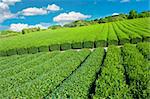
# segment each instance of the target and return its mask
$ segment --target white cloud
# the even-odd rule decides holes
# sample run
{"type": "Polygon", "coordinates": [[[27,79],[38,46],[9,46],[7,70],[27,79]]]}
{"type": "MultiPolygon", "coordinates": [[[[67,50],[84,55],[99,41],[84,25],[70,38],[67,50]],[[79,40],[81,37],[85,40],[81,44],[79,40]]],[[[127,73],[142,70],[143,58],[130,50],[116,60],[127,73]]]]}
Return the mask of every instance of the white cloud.
{"type": "Polygon", "coordinates": [[[27,28],[28,28],[28,24],[23,24],[20,23],[16,24],[11,24],[10,26],[10,30],[20,32],[18,31],[22,31],[22,29],[27,28]]]}
{"type": "Polygon", "coordinates": [[[0,10],[4,10],[9,9],[9,6],[6,4],[2,2],[0,2],[0,10]]]}
{"type": "Polygon", "coordinates": [[[114,13],[111,15],[119,15],[119,13],[114,13]]]}
{"type": "Polygon", "coordinates": [[[59,11],[60,9],[60,7],[54,4],[50,5],[48,5],[48,6],[44,8],[45,7],[39,8],[34,7],[23,9],[23,10],[16,13],[12,13],[9,8],[10,5],[14,5],[16,2],[20,2],[23,0],[0,0],[0,23],[1,23],[8,19],[16,18],[25,19],[24,15],[25,16],[29,16],[40,15],[44,15],[52,12],[59,11]]]}
{"type": "Polygon", "coordinates": [[[1,23],[6,20],[8,19],[15,18],[16,18],[16,15],[9,12],[3,12],[5,13],[1,13],[0,16],[0,23],[1,23]]]}
{"type": "MultiPolygon", "coordinates": [[[[126,3],[132,1],[132,0],[124,0],[120,0],[121,3],[126,3]]],[[[108,0],[106,1],[113,2],[117,2],[117,0],[108,0]]],[[[139,2],[143,0],[141,0],[133,0],[134,1],[139,2]]]]}
{"type": "Polygon", "coordinates": [[[48,5],[47,8],[41,7],[43,8],[38,8],[34,7],[23,9],[20,13],[25,16],[29,16],[42,15],[49,14],[47,13],[58,11],[60,10],[60,7],[54,4],[50,5],[48,5]]]}
{"type": "Polygon", "coordinates": [[[9,29],[13,31],[15,31],[19,32],[26,28],[30,28],[39,27],[42,29],[47,29],[50,24],[51,23],[42,23],[34,25],[30,25],[22,23],[18,23],[16,24],[11,24],[9,29]]]}
{"type": "Polygon", "coordinates": [[[40,25],[41,25],[46,28],[47,28],[52,25],[51,23],[47,23],[41,22],[40,25]]]}
{"type": "Polygon", "coordinates": [[[120,2],[122,3],[129,2],[131,1],[129,0],[121,0],[120,2]]]}
{"type": "Polygon", "coordinates": [[[28,28],[40,27],[40,29],[47,29],[48,27],[41,24],[38,24],[34,25],[29,25],[28,28]]]}
{"type": "Polygon", "coordinates": [[[65,23],[73,22],[73,21],[86,19],[92,17],[89,15],[85,15],[79,12],[77,12],[71,11],[73,12],[66,13],[62,13],[52,19],[54,20],[52,21],[60,23],[62,25],[67,24],[65,23]]]}
{"type": "Polygon", "coordinates": [[[6,20],[11,18],[15,18],[16,16],[16,14],[11,13],[11,12],[7,3],[3,2],[0,2],[0,23],[1,23],[6,20]]]}
{"type": "Polygon", "coordinates": [[[59,11],[60,9],[60,7],[54,4],[50,5],[48,5],[47,10],[50,11],[59,11]]]}
{"type": "Polygon", "coordinates": [[[13,5],[17,2],[21,2],[21,0],[2,0],[2,2],[8,5],[13,5]]]}
{"type": "Polygon", "coordinates": [[[47,10],[43,9],[44,8],[40,8],[32,7],[34,8],[29,8],[22,10],[22,14],[26,16],[30,16],[39,15],[43,15],[48,13],[47,10]]]}

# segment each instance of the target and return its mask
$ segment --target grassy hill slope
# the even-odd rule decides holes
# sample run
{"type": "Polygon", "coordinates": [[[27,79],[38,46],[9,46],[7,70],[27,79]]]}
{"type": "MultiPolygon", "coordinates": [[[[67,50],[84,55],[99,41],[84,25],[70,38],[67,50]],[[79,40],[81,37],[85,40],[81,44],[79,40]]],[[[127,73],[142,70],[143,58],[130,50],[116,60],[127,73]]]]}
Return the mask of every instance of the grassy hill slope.
{"type": "Polygon", "coordinates": [[[102,46],[113,45],[121,45],[127,43],[135,43],[143,41],[150,41],[150,27],[149,29],[150,18],[139,18],[137,19],[113,22],[103,24],[99,24],[81,27],[71,28],[66,28],[55,30],[49,30],[31,33],[29,34],[22,35],[6,38],[0,39],[0,55],[11,55],[15,54],[32,53],[47,51],[58,50],[64,50],[74,48],[90,48],[102,46]]]}

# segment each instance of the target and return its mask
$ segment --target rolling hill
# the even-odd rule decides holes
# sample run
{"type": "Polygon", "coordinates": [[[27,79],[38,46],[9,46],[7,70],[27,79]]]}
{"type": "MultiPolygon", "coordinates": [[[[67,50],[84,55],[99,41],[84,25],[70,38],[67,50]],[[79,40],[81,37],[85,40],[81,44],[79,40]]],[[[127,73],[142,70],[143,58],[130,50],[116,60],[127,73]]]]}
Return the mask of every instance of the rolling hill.
{"type": "Polygon", "coordinates": [[[46,51],[61,50],[74,49],[85,48],[104,47],[110,45],[122,45],[126,43],[130,43],[135,44],[139,42],[148,41],[149,43],[150,39],[150,30],[149,26],[150,22],[150,18],[136,18],[138,19],[134,19],[122,21],[112,22],[103,24],[99,24],[87,26],[72,28],[64,28],[56,30],[53,30],[49,29],[44,31],[40,31],[27,34],[10,37],[6,38],[0,39],[0,55],[2,56],[20,54],[30,53],[34,53],[46,51]]]}

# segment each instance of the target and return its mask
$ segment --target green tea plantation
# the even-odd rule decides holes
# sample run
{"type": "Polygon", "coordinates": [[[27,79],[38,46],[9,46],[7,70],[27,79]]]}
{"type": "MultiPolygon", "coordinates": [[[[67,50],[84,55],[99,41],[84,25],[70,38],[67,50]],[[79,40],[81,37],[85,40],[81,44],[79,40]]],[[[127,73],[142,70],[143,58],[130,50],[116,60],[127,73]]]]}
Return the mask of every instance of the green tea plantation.
{"type": "Polygon", "coordinates": [[[36,54],[32,54],[14,55],[10,56],[0,57],[0,98],[3,99],[64,99],[149,99],[150,95],[150,69],[149,71],[150,65],[150,43],[144,42],[145,43],[131,44],[125,44],[124,46],[120,47],[112,45],[108,46],[107,50],[101,47],[96,48],[92,50],[87,49],[75,50],[60,51],[46,52],[41,52],[36,54]]]}
{"type": "Polygon", "coordinates": [[[103,24],[100,24],[87,26],[72,28],[64,28],[56,30],[51,30],[49,29],[45,31],[40,31],[32,33],[21,35],[5,38],[0,39],[0,56],[6,56],[20,54],[35,53],[40,52],[44,52],[58,50],[77,49],[85,48],[89,48],[106,47],[110,45],[123,45],[126,43],[130,43],[135,44],[139,42],[149,42],[150,40],[150,18],[136,18],[138,19],[124,20],[126,21],[111,22],[103,24]]]}
{"type": "Polygon", "coordinates": [[[27,34],[12,36],[0,39],[0,99],[150,99],[150,17],[148,18],[139,18],[121,21],[112,22],[79,27],[71,28],[63,28],[54,30],[48,29],[44,31],[39,31],[27,34]]]}

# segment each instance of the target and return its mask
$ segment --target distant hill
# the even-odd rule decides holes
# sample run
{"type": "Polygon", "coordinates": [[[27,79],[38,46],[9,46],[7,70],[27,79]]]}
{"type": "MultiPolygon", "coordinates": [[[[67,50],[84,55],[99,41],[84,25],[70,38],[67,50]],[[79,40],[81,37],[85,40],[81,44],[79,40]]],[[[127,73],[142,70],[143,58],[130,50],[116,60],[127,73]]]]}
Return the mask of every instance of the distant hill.
{"type": "Polygon", "coordinates": [[[144,11],[140,13],[138,13],[134,10],[132,10],[128,13],[130,14],[123,14],[123,13],[116,15],[107,16],[103,18],[100,18],[88,21],[86,20],[81,20],[75,21],[71,23],[63,25],[65,26],[63,27],[77,27],[90,25],[94,24],[98,24],[110,22],[121,21],[128,19],[142,18],[146,17],[150,17],[150,11],[144,11]]]}
{"type": "MultiPolygon", "coordinates": [[[[117,15],[106,16],[106,17],[94,19],[95,20],[79,20],[63,25],[65,26],[57,25],[53,25],[48,27],[48,29],[55,30],[55,29],[66,28],[71,28],[76,27],[87,26],[95,24],[99,24],[106,23],[110,22],[121,21],[129,19],[142,18],[146,17],[150,17],[150,11],[144,11],[140,13],[136,13],[138,12],[134,10],[132,10],[128,13],[130,14],[125,14],[121,13],[117,15]]],[[[35,28],[37,27],[33,28],[26,28],[21,31],[23,32],[16,32],[8,30],[2,31],[0,31],[0,38],[2,37],[6,37],[13,36],[19,34],[23,34],[35,32],[39,31],[43,31],[46,29],[40,29],[39,27],[35,28]],[[5,35],[7,36],[4,36],[5,35]]]]}

